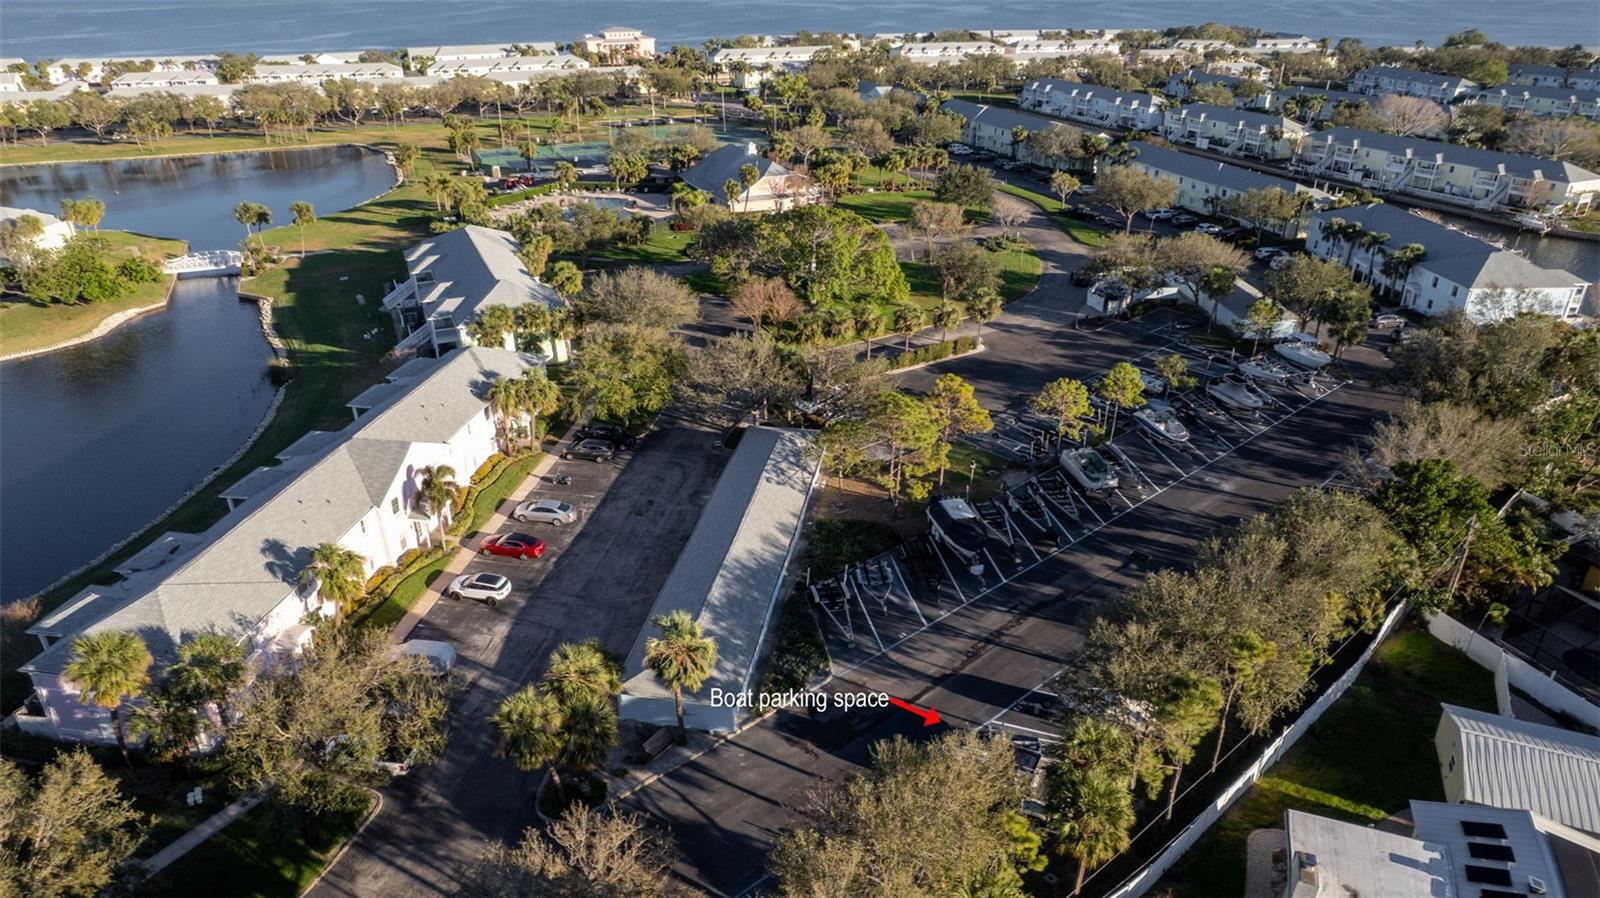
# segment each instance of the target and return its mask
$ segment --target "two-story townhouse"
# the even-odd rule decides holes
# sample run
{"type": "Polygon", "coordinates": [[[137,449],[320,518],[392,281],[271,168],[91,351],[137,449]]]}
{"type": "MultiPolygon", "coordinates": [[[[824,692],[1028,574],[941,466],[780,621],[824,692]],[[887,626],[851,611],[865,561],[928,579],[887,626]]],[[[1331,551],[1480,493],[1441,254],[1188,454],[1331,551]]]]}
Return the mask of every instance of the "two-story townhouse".
{"type": "Polygon", "coordinates": [[[573,71],[592,67],[587,60],[570,54],[553,54],[536,56],[514,56],[483,60],[463,60],[436,62],[428,68],[428,75],[446,78],[458,76],[476,76],[485,77],[498,74],[514,74],[573,71]]]}
{"type": "Polygon", "coordinates": [[[1162,91],[1174,99],[1183,100],[1188,99],[1193,88],[1203,85],[1217,85],[1234,92],[1239,84],[1246,79],[1238,76],[1208,72],[1198,69],[1189,69],[1170,75],[1162,91]]]}
{"type": "Polygon", "coordinates": [[[1510,64],[1508,68],[1507,85],[1526,85],[1546,87],[1567,87],[1569,73],[1567,69],[1557,66],[1526,64],[1510,64]]]}
{"type": "Polygon", "coordinates": [[[1004,55],[1005,49],[1002,45],[986,41],[951,41],[947,42],[923,42],[907,43],[891,48],[890,55],[920,64],[956,63],[970,57],[1004,55]]]}
{"type": "Polygon", "coordinates": [[[220,80],[216,75],[206,71],[193,71],[180,70],[172,71],[131,72],[120,75],[113,79],[110,85],[112,89],[123,88],[164,89],[211,85],[220,85],[220,80]]]}
{"type": "Polygon", "coordinates": [[[1258,55],[1264,55],[1274,53],[1302,53],[1319,52],[1324,49],[1320,41],[1305,35],[1278,34],[1259,37],[1252,41],[1249,47],[1243,48],[1243,52],[1258,55]]]}
{"type": "MultiPolygon", "coordinates": [[[[1290,180],[1164,147],[1134,141],[1130,146],[1134,152],[1126,162],[1158,179],[1171,181],[1178,188],[1172,206],[1207,215],[1229,218],[1228,202],[1250,192],[1276,189],[1288,194],[1300,194],[1307,198],[1307,212],[1288,220],[1262,225],[1263,231],[1285,239],[1296,239],[1303,233],[1310,202],[1323,197],[1323,193],[1290,180]]],[[[1242,225],[1250,223],[1236,218],[1242,225]]]]}
{"type": "Polygon", "coordinates": [[[1389,204],[1329,210],[1314,214],[1307,226],[1307,251],[1348,266],[1357,279],[1393,296],[1403,307],[1428,315],[1440,315],[1452,310],[1460,310],[1477,322],[1500,320],[1527,311],[1564,318],[1576,316],[1591,285],[1568,271],[1541,267],[1518,255],[1389,204]],[[1325,225],[1335,218],[1359,225],[1364,233],[1388,235],[1380,245],[1368,246],[1360,237],[1340,236],[1325,225]],[[1404,271],[1386,263],[1395,251],[1412,243],[1423,247],[1421,259],[1404,271]]]}
{"type": "Polygon", "coordinates": [[[1052,167],[1062,167],[1069,160],[1036,158],[1027,140],[1018,141],[1019,128],[1028,135],[1040,133],[1050,129],[1063,127],[1063,123],[1051,118],[1006,107],[999,107],[962,100],[949,100],[939,106],[942,111],[954,113],[963,118],[962,141],[969,145],[998,155],[1011,157],[1052,167]]]}
{"type": "Polygon", "coordinates": [[[399,66],[389,63],[341,63],[331,64],[257,65],[248,80],[251,83],[273,84],[278,83],[295,83],[319,85],[326,81],[347,79],[370,82],[377,82],[401,78],[404,74],[399,66]]]}
{"type": "Polygon", "coordinates": [[[1406,193],[1474,210],[1531,210],[1546,214],[1563,211],[1580,212],[1591,207],[1600,191],[1600,175],[1565,162],[1341,127],[1311,133],[1302,142],[1290,169],[1312,177],[1340,180],[1376,191],[1406,193]]]}
{"type": "Polygon", "coordinates": [[[558,53],[557,43],[552,42],[515,43],[456,45],[435,45],[411,47],[406,49],[406,56],[412,60],[428,59],[438,63],[491,60],[522,55],[545,56],[558,53]]]}
{"type": "Polygon", "coordinates": [[[654,56],[656,51],[656,38],[646,35],[639,29],[627,26],[613,26],[602,28],[598,34],[587,34],[575,44],[584,52],[603,57],[634,58],[654,56]]]}
{"type": "Polygon", "coordinates": [[[308,618],[333,615],[334,609],[298,577],[316,547],[330,542],[361,554],[366,574],[396,561],[404,551],[427,542],[440,520],[420,510],[415,500],[425,466],[450,465],[463,480],[497,451],[497,426],[484,394],[487,382],[520,376],[540,360],[500,349],[470,348],[439,359],[418,360],[392,392],[339,433],[305,441],[302,455],[288,453],[276,481],[257,476],[258,490],[202,534],[169,534],[119,568],[126,578],[111,586],[91,586],[32,625],[27,631],[40,640],[42,651],[19,669],[31,678],[35,693],[29,711],[16,718],[26,729],[62,739],[108,743],[116,740],[109,711],[79,701],[79,689],[64,676],[77,636],[112,630],[139,634],[155,661],[154,675],[175,659],[182,644],[200,632],[229,634],[246,646],[253,671],[267,668],[297,655],[314,636],[308,618]]]}
{"type": "Polygon", "coordinates": [[[1162,125],[1161,99],[1149,93],[1120,90],[1051,78],[1030,80],[1019,93],[1018,104],[1024,109],[1050,116],[1102,127],[1136,131],[1156,130],[1162,125]]]}
{"type": "Polygon", "coordinates": [[[740,47],[721,48],[709,54],[708,62],[722,72],[731,72],[733,85],[747,91],[759,87],[772,73],[797,71],[808,65],[817,54],[834,49],[827,45],[792,45],[744,48],[740,47]]]}
{"type": "Polygon", "coordinates": [[[1506,85],[1501,87],[1479,91],[1472,102],[1499,107],[1511,114],[1522,112],[1541,117],[1577,117],[1600,120],[1600,91],[1586,91],[1556,86],[1526,85],[1506,85]]]}
{"type": "Polygon", "coordinates": [[[1478,90],[1479,86],[1476,82],[1457,76],[1443,75],[1393,66],[1375,66],[1357,72],[1349,78],[1348,89],[1353,92],[1377,95],[1401,95],[1417,97],[1447,105],[1478,90]]]}
{"type": "MultiPolygon", "coordinates": [[[[552,288],[533,276],[518,256],[520,245],[508,232],[472,225],[434,236],[408,249],[404,254],[408,277],[392,287],[380,305],[391,314],[399,339],[397,350],[439,355],[458,347],[476,345],[471,326],[490,307],[503,306],[515,309],[531,305],[555,309],[566,305],[552,288]]],[[[547,337],[539,350],[554,361],[565,360],[568,348],[566,340],[547,337]]],[[[513,348],[514,334],[505,335],[505,349],[513,348]]]]}
{"type": "Polygon", "coordinates": [[[1570,72],[1567,80],[1568,86],[1578,90],[1592,91],[1600,90],[1600,63],[1596,63],[1585,69],[1570,72]]]}
{"type": "Polygon", "coordinates": [[[1171,141],[1222,154],[1272,160],[1286,160],[1291,157],[1298,142],[1306,133],[1306,128],[1301,124],[1283,116],[1204,104],[1167,108],[1161,132],[1171,141]]]}

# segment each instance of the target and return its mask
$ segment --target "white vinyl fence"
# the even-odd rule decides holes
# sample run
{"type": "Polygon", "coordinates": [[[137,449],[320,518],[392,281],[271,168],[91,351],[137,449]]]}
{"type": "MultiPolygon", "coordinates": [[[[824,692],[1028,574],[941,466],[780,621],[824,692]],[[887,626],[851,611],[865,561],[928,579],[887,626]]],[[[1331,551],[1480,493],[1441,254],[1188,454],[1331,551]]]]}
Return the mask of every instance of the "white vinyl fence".
{"type": "Polygon", "coordinates": [[[1491,637],[1478,633],[1448,615],[1437,613],[1428,617],[1428,630],[1434,637],[1458,650],[1495,675],[1496,688],[1500,714],[1510,714],[1508,685],[1517,688],[1546,708],[1568,714],[1578,720],[1594,725],[1600,722],[1600,707],[1557,680],[1554,675],[1540,670],[1494,641],[1491,637]]]}
{"type": "Polygon", "coordinates": [[[1188,849],[1270,768],[1276,763],[1346,690],[1362,671],[1379,645],[1402,621],[1409,607],[1409,602],[1403,602],[1391,611],[1361,655],[1340,677],[1261,753],[1254,763],[1231,784],[1200,814],[1171,841],[1159,855],[1108,894],[1107,898],[1139,898],[1155,884],[1188,849]]]}

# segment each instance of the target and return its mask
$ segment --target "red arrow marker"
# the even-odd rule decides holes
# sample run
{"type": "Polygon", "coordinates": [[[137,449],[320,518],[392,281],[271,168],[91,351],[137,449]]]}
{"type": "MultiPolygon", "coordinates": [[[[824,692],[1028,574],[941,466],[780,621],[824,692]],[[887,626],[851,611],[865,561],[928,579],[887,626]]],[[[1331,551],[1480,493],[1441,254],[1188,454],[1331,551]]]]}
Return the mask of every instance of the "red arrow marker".
{"type": "Polygon", "coordinates": [[[936,725],[941,722],[938,712],[931,707],[926,710],[921,709],[909,703],[890,696],[887,700],[893,705],[909,712],[922,718],[924,727],[936,725]]]}

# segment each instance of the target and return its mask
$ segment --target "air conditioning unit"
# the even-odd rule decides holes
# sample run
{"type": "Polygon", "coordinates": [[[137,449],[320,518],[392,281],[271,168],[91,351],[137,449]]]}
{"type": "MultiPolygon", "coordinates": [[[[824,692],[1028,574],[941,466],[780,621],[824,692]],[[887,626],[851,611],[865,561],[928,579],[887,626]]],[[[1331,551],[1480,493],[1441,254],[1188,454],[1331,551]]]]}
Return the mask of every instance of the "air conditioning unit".
{"type": "Polygon", "coordinates": [[[1528,882],[1528,886],[1530,893],[1537,895],[1542,895],[1547,894],[1548,889],[1546,884],[1541,878],[1530,876],[1528,882]]]}

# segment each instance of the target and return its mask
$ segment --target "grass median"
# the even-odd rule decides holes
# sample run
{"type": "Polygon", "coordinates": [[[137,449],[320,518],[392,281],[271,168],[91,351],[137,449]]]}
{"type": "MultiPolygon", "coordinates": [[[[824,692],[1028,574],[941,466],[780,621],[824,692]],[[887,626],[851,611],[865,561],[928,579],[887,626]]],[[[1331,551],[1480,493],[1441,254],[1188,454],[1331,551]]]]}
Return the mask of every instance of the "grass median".
{"type": "Polygon", "coordinates": [[[1002,182],[997,185],[1000,191],[1035,204],[1047,213],[1054,223],[1070,236],[1086,246],[1097,247],[1105,245],[1110,236],[1109,232],[1073,216],[1065,205],[1057,199],[1008,183],[1002,182]]]}

